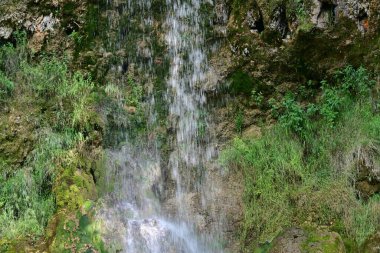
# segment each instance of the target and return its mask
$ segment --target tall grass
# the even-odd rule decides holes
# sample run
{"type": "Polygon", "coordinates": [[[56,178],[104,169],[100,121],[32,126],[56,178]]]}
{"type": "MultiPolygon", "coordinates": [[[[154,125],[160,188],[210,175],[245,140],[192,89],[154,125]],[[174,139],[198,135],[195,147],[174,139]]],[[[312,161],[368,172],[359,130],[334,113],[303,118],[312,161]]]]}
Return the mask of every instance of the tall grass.
{"type": "Polygon", "coordinates": [[[99,123],[97,118],[95,109],[97,102],[97,88],[90,78],[87,78],[79,72],[71,73],[64,59],[42,57],[37,61],[30,60],[24,36],[20,35],[16,46],[8,44],[0,48],[0,103],[17,103],[18,96],[28,96],[36,98],[32,106],[41,109],[41,127],[34,133],[29,133],[37,136],[37,141],[32,151],[22,165],[16,164],[9,164],[4,161],[0,161],[0,238],[10,239],[25,238],[35,239],[42,235],[49,220],[56,210],[56,202],[53,187],[57,174],[61,172],[61,167],[69,153],[83,142],[83,136],[89,133],[99,123]]]}
{"type": "Polygon", "coordinates": [[[364,147],[379,147],[380,139],[380,116],[373,113],[369,95],[373,82],[365,69],[348,67],[337,73],[335,84],[323,83],[319,98],[316,103],[307,105],[297,101],[296,95],[289,95],[274,108],[279,124],[265,131],[259,139],[235,139],[229,148],[224,151],[221,157],[221,162],[231,170],[243,170],[245,190],[243,195],[245,214],[241,237],[248,249],[254,248],[258,243],[273,239],[283,228],[295,225],[325,225],[339,232],[343,237],[351,239],[360,244],[379,227],[380,221],[380,205],[376,196],[367,201],[357,197],[357,192],[353,185],[355,178],[355,162],[354,155],[357,150],[364,147]]]}
{"type": "Polygon", "coordinates": [[[10,239],[28,236],[36,237],[43,235],[44,229],[55,210],[55,201],[54,197],[51,193],[51,189],[56,175],[60,157],[75,144],[75,137],[68,134],[59,134],[48,131],[41,135],[36,147],[31,155],[22,169],[16,170],[9,173],[3,173],[8,170],[4,167],[0,168],[0,183],[0,235],[4,238],[10,239]]]}

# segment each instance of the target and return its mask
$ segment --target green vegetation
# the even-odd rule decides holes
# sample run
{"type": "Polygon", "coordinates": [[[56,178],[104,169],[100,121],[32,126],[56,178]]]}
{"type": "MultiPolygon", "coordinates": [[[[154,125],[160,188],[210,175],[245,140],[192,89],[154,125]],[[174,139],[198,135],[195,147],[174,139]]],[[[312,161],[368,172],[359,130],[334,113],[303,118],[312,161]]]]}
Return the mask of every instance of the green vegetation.
{"type": "Polygon", "coordinates": [[[359,150],[379,150],[380,116],[373,113],[370,92],[374,84],[368,72],[363,68],[355,69],[350,66],[336,73],[333,85],[324,82],[315,103],[305,103],[298,100],[296,94],[289,94],[280,102],[271,101],[273,115],[278,119],[278,125],[264,131],[262,137],[255,139],[235,139],[230,147],[222,154],[222,162],[231,170],[243,170],[245,182],[244,202],[245,206],[245,218],[241,237],[248,251],[254,249],[256,245],[272,239],[283,229],[293,225],[306,226],[328,226],[358,246],[379,227],[380,221],[378,215],[380,211],[379,196],[373,196],[367,201],[357,197],[357,192],[353,185],[355,178],[355,153],[359,150]]]}
{"type": "MultiPolygon", "coordinates": [[[[6,107],[15,108],[19,116],[20,120],[10,126],[21,131],[30,129],[22,124],[36,124],[36,129],[22,134],[31,136],[35,139],[31,151],[14,160],[10,157],[0,158],[0,251],[9,247],[8,242],[26,241],[36,242],[43,236],[49,237],[46,233],[46,226],[53,220],[53,215],[59,210],[61,216],[77,213],[87,201],[96,198],[96,190],[93,177],[90,173],[91,163],[96,160],[100,153],[92,153],[92,149],[97,147],[101,142],[101,134],[96,134],[104,128],[104,124],[96,111],[97,107],[106,93],[101,87],[97,87],[90,77],[86,77],[79,72],[71,73],[68,69],[65,59],[42,56],[37,62],[33,62],[26,47],[24,36],[20,35],[16,46],[8,44],[0,48],[0,102],[6,107]],[[31,108],[39,112],[37,118],[29,118],[28,112],[31,108]],[[26,105],[21,101],[27,101],[28,108],[21,108],[26,105]],[[23,123],[23,117],[28,123],[23,123]]],[[[79,241],[88,245],[91,241],[87,238],[79,241]]],[[[0,141],[0,149],[4,149],[3,145],[0,141]]],[[[89,226],[87,222],[81,229],[89,226]]],[[[55,230],[54,225],[50,230],[55,230]]]]}

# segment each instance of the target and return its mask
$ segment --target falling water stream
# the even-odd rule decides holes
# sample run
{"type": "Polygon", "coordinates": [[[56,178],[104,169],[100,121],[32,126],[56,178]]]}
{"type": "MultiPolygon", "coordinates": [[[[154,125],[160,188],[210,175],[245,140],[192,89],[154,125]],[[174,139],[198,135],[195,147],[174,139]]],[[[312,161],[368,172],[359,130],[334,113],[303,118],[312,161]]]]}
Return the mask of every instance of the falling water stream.
{"type": "MultiPolygon", "coordinates": [[[[164,36],[167,49],[166,56],[169,63],[169,70],[166,79],[166,93],[164,97],[168,107],[167,123],[173,131],[170,143],[171,147],[165,167],[170,176],[170,180],[164,180],[161,154],[154,138],[147,143],[143,142],[139,143],[133,142],[127,137],[122,148],[108,151],[108,181],[112,183],[114,188],[118,190],[109,195],[110,200],[106,207],[99,212],[99,216],[105,221],[105,225],[122,252],[135,253],[201,253],[222,252],[212,246],[213,235],[201,233],[197,230],[193,215],[188,211],[189,207],[184,200],[189,192],[196,192],[202,195],[202,185],[199,181],[204,165],[215,155],[215,151],[207,141],[200,141],[206,130],[200,128],[199,122],[203,120],[202,127],[208,126],[202,115],[202,111],[206,103],[206,98],[201,88],[206,81],[207,63],[207,54],[205,48],[205,35],[200,12],[202,0],[166,0],[165,12],[166,17],[163,21],[164,36]],[[162,191],[169,188],[162,185],[169,182],[174,182],[172,197],[173,210],[169,213],[162,205],[162,201],[156,196],[154,189],[158,188],[162,191]]],[[[142,21],[146,27],[152,25],[151,8],[151,0],[129,0],[126,7],[130,11],[134,8],[138,11],[144,11],[142,21]]],[[[140,68],[149,73],[149,68],[153,68],[151,50],[145,49],[136,52],[149,60],[140,64],[140,68]]],[[[155,120],[154,101],[153,97],[148,100],[150,111],[148,118],[152,125],[155,120]]],[[[143,42],[150,39],[143,37],[143,42]]]]}

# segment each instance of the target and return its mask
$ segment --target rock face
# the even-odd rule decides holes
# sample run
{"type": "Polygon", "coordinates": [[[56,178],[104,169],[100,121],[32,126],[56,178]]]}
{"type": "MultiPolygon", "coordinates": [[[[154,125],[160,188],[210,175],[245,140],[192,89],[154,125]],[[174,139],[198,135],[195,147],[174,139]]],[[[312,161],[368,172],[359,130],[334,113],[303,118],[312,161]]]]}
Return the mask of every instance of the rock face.
{"type": "Polygon", "coordinates": [[[84,22],[86,1],[78,1],[74,3],[68,0],[60,1],[43,1],[23,0],[17,1],[5,0],[0,2],[0,13],[2,13],[2,17],[0,17],[0,41],[10,41],[13,31],[26,31],[31,39],[28,46],[35,52],[40,52],[43,47],[53,47],[50,49],[58,52],[72,45],[67,45],[70,33],[81,28],[84,22]]]}
{"type": "Polygon", "coordinates": [[[361,249],[361,252],[366,253],[376,253],[380,252],[380,232],[378,232],[376,233],[368,239],[366,241],[363,245],[361,249]]]}
{"type": "Polygon", "coordinates": [[[371,9],[371,1],[367,0],[356,1],[348,0],[314,0],[312,8],[312,16],[311,21],[319,28],[327,28],[331,24],[332,24],[342,17],[346,17],[356,22],[359,30],[363,32],[367,31],[369,27],[369,20],[368,20],[370,16],[375,16],[374,9],[371,9]]]}
{"type": "Polygon", "coordinates": [[[356,181],[355,185],[361,198],[367,199],[375,194],[380,192],[380,165],[377,163],[375,158],[378,156],[379,152],[376,148],[368,146],[364,147],[360,147],[353,155],[353,160],[356,171],[356,181]]]}
{"type": "Polygon", "coordinates": [[[269,252],[272,253],[316,253],[320,252],[339,253],[346,253],[345,249],[344,244],[341,238],[337,233],[320,230],[309,231],[299,228],[290,228],[274,239],[270,248],[269,252]]]}

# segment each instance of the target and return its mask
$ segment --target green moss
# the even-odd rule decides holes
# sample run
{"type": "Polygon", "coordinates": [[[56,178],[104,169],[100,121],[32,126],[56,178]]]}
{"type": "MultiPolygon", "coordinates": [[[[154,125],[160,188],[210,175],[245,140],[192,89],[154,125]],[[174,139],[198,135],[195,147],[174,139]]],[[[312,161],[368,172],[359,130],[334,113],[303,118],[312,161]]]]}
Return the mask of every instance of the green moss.
{"type": "Polygon", "coordinates": [[[52,243],[49,249],[52,253],[79,252],[99,252],[103,253],[107,251],[103,242],[101,238],[101,224],[94,221],[91,214],[84,214],[77,212],[79,213],[73,214],[61,213],[54,238],[52,243]]]}
{"type": "Polygon", "coordinates": [[[60,208],[66,208],[70,210],[78,210],[86,201],[96,199],[96,189],[95,185],[91,176],[79,170],[72,168],[64,168],[61,174],[57,179],[53,190],[55,194],[56,198],[57,206],[60,208]]]}
{"type": "Polygon", "coordinates": [[[342,249],[342,245],[340,240],[338,236],[334,238],[331,234],[324,234],[320,232],[313,231],[309,231],[307,240],[303,243],[302,247],[305,252],[315,253],[319,252],[328,253],[340,253],[344,252],[344,249],[342,249]]]}
{"type": "Polygon", "coordinates": [[[231,82],[229,89],[232,93],[237,94],[241,94],[250,95],[255,83],[253,78],[248,74],[242,70],[238,70],[232,74],[233,75],[229,77],[229,82],[231,82]]]}

